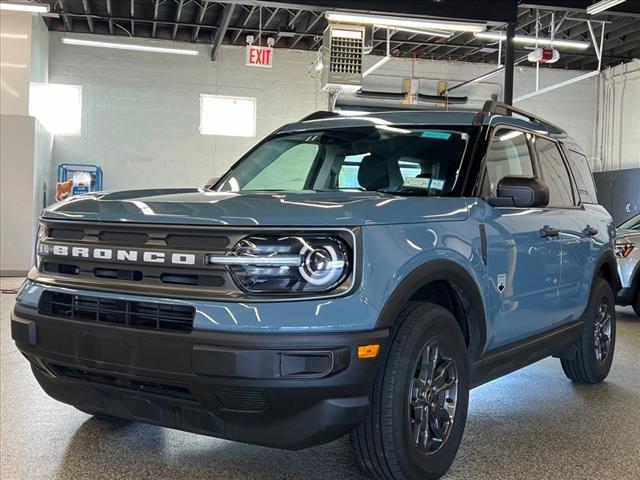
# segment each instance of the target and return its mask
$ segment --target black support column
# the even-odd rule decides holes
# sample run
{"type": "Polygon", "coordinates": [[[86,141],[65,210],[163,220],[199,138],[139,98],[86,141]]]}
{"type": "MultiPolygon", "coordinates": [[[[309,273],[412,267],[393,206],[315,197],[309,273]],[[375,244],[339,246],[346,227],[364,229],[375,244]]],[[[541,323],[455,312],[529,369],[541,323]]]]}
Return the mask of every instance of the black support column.
{"type": "Polygon", "coordinates": [[[515,24],[509,24],[507,28],[507,35],[505,53],[505,73],[504,96],[504,103],[511,105],[513,104],[513,94],[514,72],[514,58],[515,54],[514,49],[515,24]]]}

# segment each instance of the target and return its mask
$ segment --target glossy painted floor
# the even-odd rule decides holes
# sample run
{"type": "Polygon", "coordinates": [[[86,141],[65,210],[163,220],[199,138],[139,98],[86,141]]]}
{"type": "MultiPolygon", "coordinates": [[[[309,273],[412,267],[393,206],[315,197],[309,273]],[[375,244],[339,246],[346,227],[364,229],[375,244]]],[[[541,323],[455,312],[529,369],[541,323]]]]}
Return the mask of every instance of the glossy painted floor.
{"type": "MultiPolygon", "coordinates": [[[[0,478],[4,480],[41,479],[262,479],[363,479],[347,439],[302,452],[286,452],[251,446],[139,424],[111,424],[95,419],[47,397],[39,388],[28,369],[26,360],[19,355],[10,338],[9,315],[14,296],[3,294],[1,298],[1,426],[0,478]]],[[[452,479],[624,479],[640,479],[640,320],[628,309],[620,309],[618,317],[618,343],[613,370],[606,383],[593,387],[576,386],[566,379],[557,360],[549,359],[473,391],[467,428],[458,457],[447,478],[452,479]]],[[[15,279],[1,279],[2,288],[18,287],[20,281],[15,279]]]]}

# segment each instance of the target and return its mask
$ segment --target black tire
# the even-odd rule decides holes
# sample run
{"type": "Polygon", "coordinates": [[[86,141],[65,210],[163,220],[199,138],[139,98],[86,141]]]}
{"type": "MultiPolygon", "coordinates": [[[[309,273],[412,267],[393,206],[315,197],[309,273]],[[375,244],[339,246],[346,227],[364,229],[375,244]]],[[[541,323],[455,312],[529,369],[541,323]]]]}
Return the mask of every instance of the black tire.
{"type": "Polygon", "coordinates": [[[632,304],[632,307],[635,313],[639,318],[640,316],[640,286],[639,286],[636,291],[635,298],[632,304]]]}
{"type": "Polygon", "coordinates": [[[581,339],[577,344],[577,351],[574,358],[570,360],[561,360],[562,367],[568,378],[577,383],[584,384],[593,384],[601,382],[608,376],[614,356],[616,332],[616,319],[614,295],[611,286],[603,279],[599,278],[594,283],[588,305],[583,316],[584,327],[581,339]],[[607,353],[603,356],[596,351],[596,345],[603,345],[597,341],[603,341],[602,334],[609,338],[607,353]],[[608,323],[610,327],[607,333],[603,332],[599,325],[608,323]],[[601,309],[604,305],[606,309],[605,315],[609,316],[608,320],[602,317],[601,309]],[[597,329],[599,334],[595,335],[597,329]]]}
{"type": "MultiPolygon", "coordinates": [[[[428,303],[411,303],[401,312],[392,330],[388,346],[380,363],[372,391],[370,412],[363,424],[352,432],[352,441],[360,464],[369,475],[376,479],[393,480],[436,479],[445,474],[454,460],[462,438],[466,421],[469,395],[469,366],[466,346],[461,330],[452,314],[443,307],[428,303]],[[450,408],[453,402],[449,396],[456,396],[452,423],[441,423],[446,428],[440,428],[436,418],[436,431],[448,430],[448,434],[437,444],[435,440],[424,441],[428,436],[421,434],[422,422],[412,421],[417,411],[411,402],[427,402],[427,391],[413,387],[421,381],[422,369],[418,361],[431,356],[431,351],[426,348],[434,348],[435,355],[434,367],[423,368],[437,374],[437,381],[430,382],[431,388],[438,384],[451,384],[457,377],[457,386],[455,394],[450,389],[440,393],[430,392],[429,398],[450,408]],[[436,451],[425,451],[429,446],[440,445],[436,451]],[[443,353],[442,363],[438,363],[438,351],[443,353]],[[448,370],[453,365],[454,370],[448,370]]],[[[445,413],[445,409],[434,406],[420,411],[445,413]]],[[[432,418],[428,415],[427,430],[431,434],[432,418]]],[[[452,418],[448,414],[437,418],[452,418]]],[[[424,388],[428,383],[420,383],[424,388]]],[[[437,439],[435,434],[430,438],[437,439]]]]}

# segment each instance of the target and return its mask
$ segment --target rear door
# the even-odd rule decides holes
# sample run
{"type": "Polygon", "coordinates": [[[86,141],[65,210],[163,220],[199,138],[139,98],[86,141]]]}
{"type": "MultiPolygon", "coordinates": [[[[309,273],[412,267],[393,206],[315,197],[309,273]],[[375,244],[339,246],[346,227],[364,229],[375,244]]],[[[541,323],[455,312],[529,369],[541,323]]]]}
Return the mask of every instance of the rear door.
{"type": "MultiPolygon", "coordinates": [[[[553,209],[533,208],[492,207],[488,205],[483,223],[486,232],[488,295],[488,306],[490,313],[488,320],[491,324],[489,330],[488,349],[495,348],[518,341],[547,330],[557,321],[555,310],[558,302],[558,292],[561,272],[560,257],[561,252],[559,239],[554,236],[542,236],[541,230],[559,229],[558,217],[553,209]]],[[[505,175],[539,175],[533,160],[530,141],[533,137],[528,133],[503,127],[496,127],[486,155],[484,175],[479,195],[485,198],[495,197],[498,183],[505,175]]]]}
{"type": "Polygon", "coordinates": [[[550,188],[550,205],[554,207],[559,214],[562,268],[558,308],[562,315],[561,322],[576,321],[582,314],[587,303],[595,269],[601,256],[607,248],[608,242],[610,217],[604,209],[597,204],[596,193],[586,157],[578,152],[560,148],[561,146],[547,138],[535,138],[535,147],[542,178],[550,188]]]}

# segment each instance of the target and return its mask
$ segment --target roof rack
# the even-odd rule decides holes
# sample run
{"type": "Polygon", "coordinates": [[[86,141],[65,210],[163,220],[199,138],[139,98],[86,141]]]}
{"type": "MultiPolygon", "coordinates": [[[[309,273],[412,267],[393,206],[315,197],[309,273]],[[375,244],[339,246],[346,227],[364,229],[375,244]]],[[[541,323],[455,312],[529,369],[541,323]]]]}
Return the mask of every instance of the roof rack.
{"type": "Polygon", "coordinates": [[[489,100],[484,103],[482,110],[480,113],[492,115],[510,116],[516,114],[525,118],[530,122],[539,124],[547,129],[550,133],[558,135],[566,135],[566,131],[558,126],[539,117],[533,114],[504,103],[494,100],[489,100]]]}
{"type": "Polygon", "coordinates": [[[337,112],[325,111],[316,111],[302,118],[299,122],[303,122],[315,120],[319,120],[323,119],[339,117],[341,115],[337,112]]]}

